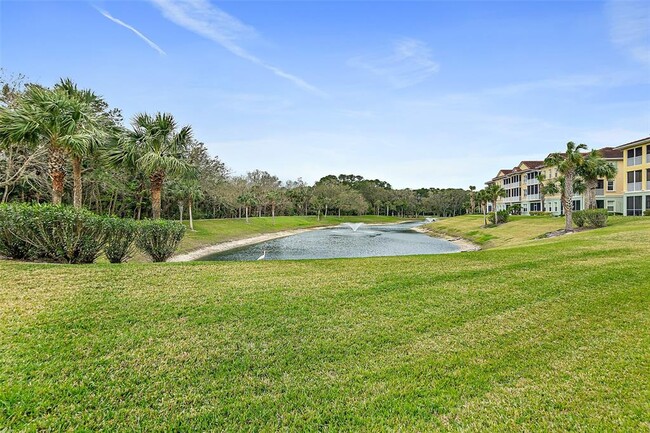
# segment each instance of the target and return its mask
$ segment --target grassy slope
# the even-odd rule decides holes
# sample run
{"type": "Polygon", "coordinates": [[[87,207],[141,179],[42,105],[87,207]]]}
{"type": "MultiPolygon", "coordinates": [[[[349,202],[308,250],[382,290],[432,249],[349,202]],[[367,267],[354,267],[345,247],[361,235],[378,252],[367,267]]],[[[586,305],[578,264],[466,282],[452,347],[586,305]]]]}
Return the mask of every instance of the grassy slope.
{"type": "MultiPolygon", "coordinates": [[[[531,430],[646,431],[650,417],[650,254],[650,218],[620,218],[609,228],[473,253],[434,256],[286,262],[147,264],[77,266],[0,263],[0,425],[21,429],[215,430],[222,431],[262,430],[331,431],[531,430]]],[[[530,224],[546,224],[529,218],[530,224]]]]}
{"type": "Polygon", "coordinates": [[[324,217],[319,220],[314,215],[305,217],[278,217],[274,219],[269,217],[256,218],[250,218],[248,223],[243,219],[228,219],[196,220],[194,224],[195,232],[188,231],[177,251],[180,253],[187,252],[218,243],[252,237],[262,234],[283,231],[342,224],[344,222],[382,223],[399,221],[398,217],[368,216],[324,217]]]}

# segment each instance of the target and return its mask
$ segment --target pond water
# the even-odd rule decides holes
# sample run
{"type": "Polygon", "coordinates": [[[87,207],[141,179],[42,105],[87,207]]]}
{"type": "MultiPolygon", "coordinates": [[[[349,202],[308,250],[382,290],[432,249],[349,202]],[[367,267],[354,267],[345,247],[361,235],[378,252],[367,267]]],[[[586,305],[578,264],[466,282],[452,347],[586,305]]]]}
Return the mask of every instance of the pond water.
{"type": "Polygon", "coordinates": [[[198,260],[239,261],[246,261],[255,260],[266,251],[265,260],[323,259],[328,258],[343,258],[412,255],[450,253],[457,252],[461,249],[453,243],[417,232],[411,229],[418,226],[423,222],[411,222],[402,224],[386,225],[369,225],[345,224],[331,228],[315,230],[206,256],[198,260]]]}

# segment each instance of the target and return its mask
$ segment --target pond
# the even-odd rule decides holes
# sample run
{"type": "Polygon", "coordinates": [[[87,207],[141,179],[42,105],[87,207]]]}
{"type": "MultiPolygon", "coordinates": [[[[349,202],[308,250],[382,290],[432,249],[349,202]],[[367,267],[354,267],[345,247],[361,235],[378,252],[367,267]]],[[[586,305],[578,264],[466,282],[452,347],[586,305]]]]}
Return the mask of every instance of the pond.
{"type": "Polygon", "coordinates": [[[200,258],[199,260],[232,261],[246,261],[255,260],[266,251],[265,260],[272,260],[317,259],[412,255],[453,253],[461,250],[453,243],[411,230],[423,222],[410,222],[400,224],[382,225],[345,224],[331,228],[315,230],[214,254],[200,258]]]}

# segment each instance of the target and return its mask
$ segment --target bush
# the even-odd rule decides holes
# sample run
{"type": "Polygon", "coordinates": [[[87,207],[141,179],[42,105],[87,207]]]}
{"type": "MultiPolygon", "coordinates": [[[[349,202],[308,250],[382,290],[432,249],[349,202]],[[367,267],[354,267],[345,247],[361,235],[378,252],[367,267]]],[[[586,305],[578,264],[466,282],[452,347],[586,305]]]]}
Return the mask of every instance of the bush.
{"type": "Polygon", "coordinates": [[[529,214],[531,216],[550,216],[554,215],[550,212],[540,211],[530,211],[529,214]]]}
{"type": "Polygon", "coordinates": [[[650,209],[646,210],[643,212],[643,216],[650,216],[650,209]]]}
{"type": "MultiPolygon", "coordinates": [[[[508,210],[500,210],[502,211],[497,211],[497,215],[498,221],[496,224],[501,224],[506,223],[509,221],[510,215],[508,210]]],[[[488,215],[488,220],[491,224],[495,224],[495,217],[494,212],[493,212],[488,215]]]]}
{"type": "Polygon", "coordinates": [[[139,225],[135,220],[129,219],[124,219],[113,217],[107,217],[104,221],[106,240],[106,244],[104,248],[104,252],[106,256],[111,263],[123,263],[132,257],[135,252],[135,241],[137,237],[139,225]]]}
{"type": "Polygon", "coordinates": [[[22,204],[16,205],[2,204],[0,207],[0,255],[10,258],[21,260],[27,259],[34,255],[34,249],[22,234],[25,226],[27,226],[25,217],[30,206],[22,204]]]}
{"type": "Polygon", "coordinates": [[[574,224],[578,227],[582,228],[585,224],[587,221],[585,213],[585,211],[573,211],[572,216],[572,220],[574,224]]]}
{"type": "Polygon", "coordinates": [[[92,263],[99,255],[105,242],[103,218],[83,209],[76,209],[68,206],[40,205],[25,205],[20,210],[17,234],[21,240],[32,245],[35,258],[43,258],[59,262],[76,263],[92,263]]]}
{"type": "Polygon", "coordinates": [[[150,256],[154,262],[163,262],[171,256],[182,239],[185,231],[185,226],[178,222],[162,220],[147,220],[140,223],[140,228],[136,242],[138,247],[150,256]]]}
{"type": "Polygon", "coordinates": [[[584,211],[585,218],[588,224],[596,228],[601,228],[607,226],[608,212],[604,209],[589,209],[584,211]]]}

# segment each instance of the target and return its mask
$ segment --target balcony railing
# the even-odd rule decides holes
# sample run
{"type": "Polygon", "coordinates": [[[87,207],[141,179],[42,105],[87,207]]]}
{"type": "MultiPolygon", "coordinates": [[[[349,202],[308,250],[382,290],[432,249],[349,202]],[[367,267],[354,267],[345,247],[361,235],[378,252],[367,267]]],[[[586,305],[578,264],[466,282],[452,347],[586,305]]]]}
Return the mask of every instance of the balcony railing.
{"type": "Polygon", "coordinates": [[[642,157],[640,156],[635,156],[637,157],[627,158],[627,166],[631,166],[638,165],[642,164],[642,157]]]}
{"type": "Polygon", "coordinates": [[[529,194],[525,197],[529,200],[536,200],[540,199],[540,194],[529,194]]]}
{"type": "Polygon", "coordinates": [[[649,179],[646,183],[646,190],[650,191],[650,181],[649,179]]]}
{"type": "Polygon", "coordinates": [[[595,189],[595,194],[596,196],[600,196],[604,195],[604,189],[602,188],[599,188],[595,189]]]}
{"type": "Polygon", "coordinates": [[[539,182],[537,178],[533,178],[531,179],[527,179],[527,185],[535,185],[539,184],[539,182]]]}
{"type": "Polygon", "coordinates": [[[507,197],[503,200],[507,203],[518,202],[520,201],[520,197],[516,196],[514,197],[507,197]]]}
{"type": "Polygon", "coordinates": [[[641,191],[642,189],[642,182],[636,182],[632,183],[627,183],[627,190],[628,192],[637,191],[641,191]]]}

